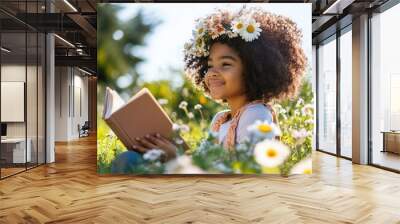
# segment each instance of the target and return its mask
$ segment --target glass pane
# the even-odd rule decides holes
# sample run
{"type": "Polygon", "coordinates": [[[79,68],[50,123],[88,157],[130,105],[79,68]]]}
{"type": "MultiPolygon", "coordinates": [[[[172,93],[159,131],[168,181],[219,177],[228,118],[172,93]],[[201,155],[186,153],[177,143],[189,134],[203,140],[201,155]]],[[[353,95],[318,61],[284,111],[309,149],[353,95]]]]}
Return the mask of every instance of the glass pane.
{"type": "Polygon", "coordinates": [[[341,131],[341,155],[351,158],[352,156],[352,34],[351,30],[340,37],[340,69],[341,67],[340,76],[340,109],[341,131]]]}
{"type": "Polygon", "coordinates": [[[398,53],[400,50],[400,45],[398,41],[400,37],[398,30],[392,27],[398,27],[398,21],[400,21],[400,5],[397,5],[392,8],[380,14],[375,15],[372,19],[372,57],[372,78],[371,82],[372,88],[372,131],[372,163],[393,169],[400,170],[400,107],[399,103],[400,89],[400,65],[398,61],[398,53]]]}
{"type": "Polygon", "coordinates": [[[38,67],[38,158],[38,164],[41,164],[45,163],[45,61],[46,57],[45,50],[45,35],[39,32],[38,39],[39,37],[38,44],[38,62],[39,60],[38,67]]]}
{"type": "Polygon", "coordinates": [[[38,48],[37,50],[38,42],[37,32],[28,32],[27,35],[28,52],[27,73],[27,93],[26,97],[27,105],[27,141],[29,145],[28,150],[30,147],[31,154],[27,154],[31,157],[28,160],[28,168],[32,167],[37,165],[37,156],[38,158],[37,149],[38,149],[37,144],[38,121],[37,116],[38,115],[37,110],[37,98],[38,98],[37,94],[38,86],[37,88],[38,81],[37,83],[38,77],[37,78],[38,70],[37,66],[38,60],[38,48]]]}
{"type": "Polygon", "coordinates": [[[1,37],[1,45],[3,50],[1,50],[1,104],[0,108],[1,112],[2,133],[1,148],[1,173],[3,177],[25,170],[26,161],[30,159],[30,151],[26,152],[26,133],[25,110],[26,71],[26,32],[2,32],[1,37]]]}
{"type": "Polygon", "coordinates": [[[320,45],[318,49],[318,84],[319,102],[318,106],[319,111],[318,124],[318,144],[320,150],[326,151],[332,153],[336,153],[336,41],[334,40],[322,45],[320,45]]]}

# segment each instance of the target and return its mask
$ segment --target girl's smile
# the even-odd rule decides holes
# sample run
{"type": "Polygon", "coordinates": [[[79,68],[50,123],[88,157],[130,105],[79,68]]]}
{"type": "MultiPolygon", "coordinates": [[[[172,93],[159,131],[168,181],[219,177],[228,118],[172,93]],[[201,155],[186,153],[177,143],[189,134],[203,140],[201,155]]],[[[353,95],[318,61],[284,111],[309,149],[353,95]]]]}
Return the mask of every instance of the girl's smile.
{"type": "Polygon", "coordinates": [[[223,86],[225,83],[225,81],[221,79],[217,78],[215,78],[211,77],[210,79],[209,77],[208,84],[210,89],[217,88],[223,86]]]}

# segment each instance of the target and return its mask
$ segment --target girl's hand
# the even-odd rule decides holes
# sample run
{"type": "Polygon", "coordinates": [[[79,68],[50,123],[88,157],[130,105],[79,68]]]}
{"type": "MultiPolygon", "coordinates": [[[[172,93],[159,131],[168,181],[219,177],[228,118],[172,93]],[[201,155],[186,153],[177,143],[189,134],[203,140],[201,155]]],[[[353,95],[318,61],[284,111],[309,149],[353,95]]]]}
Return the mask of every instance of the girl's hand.
{"type": "Polygon", "coordinates": [[[139,144],[134,146],[133,149],[143,153],[151,149],[161,149],[165,152],[166,156],[166,160],[169,160],[175,157],[177,149],[176,145],[166,138],[161,135],[157,133],[158,134],[151,135],[147,135],[144,137],[140,138],[136,138],[136,141],[141,144],[139,144]]]}

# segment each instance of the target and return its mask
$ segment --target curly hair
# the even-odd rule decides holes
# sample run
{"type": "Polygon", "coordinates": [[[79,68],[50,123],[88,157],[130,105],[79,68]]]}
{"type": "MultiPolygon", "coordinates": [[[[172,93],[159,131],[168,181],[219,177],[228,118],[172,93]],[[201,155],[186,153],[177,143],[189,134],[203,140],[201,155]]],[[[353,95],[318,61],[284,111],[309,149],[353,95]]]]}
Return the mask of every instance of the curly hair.
{"type": "MultiPolygon", "coordinates": [[[[252,17],[259,23],[262,30],[259,38],[251,42],[247,42],[238,37],[231,38],[226,35],[222,35],[212,40],[209,44],[209,48],[215,43],[221,43],[227,45],[236,51],[241,59],[244,66],[243,72],[245,89],[245,93],[249,101],[258,99],[262,99],[266,101],[277,100],[295,96],[300,86],[307,64],[307,60],[302,48],[301,43],[302,34],[295,23],[287,17],[270,13],[257,8],[253,12],[252,17]]],[[[209,91],[204,79],[207,72],[207,64],[208,56],[202,56],[194,57],[189,55],[185,55],[185,70],[188,77],[191,78],[195,85],[209,95],[209,91]]],[[[216,13],[220,13],[224,19],[223,22],[228,25],[234,17],[227,11],[220,10],[216,13]]],[[[243,9],[238,13],[243,13],[243,9]]]]}

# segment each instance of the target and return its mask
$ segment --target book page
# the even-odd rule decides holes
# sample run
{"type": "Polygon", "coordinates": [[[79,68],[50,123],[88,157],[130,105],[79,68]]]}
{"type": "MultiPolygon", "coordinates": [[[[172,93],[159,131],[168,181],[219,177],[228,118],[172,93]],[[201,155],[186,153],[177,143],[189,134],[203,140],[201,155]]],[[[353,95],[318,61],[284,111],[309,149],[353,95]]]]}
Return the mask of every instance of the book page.
{"type": "Polygon", "coordinates": [[[112,88],[107,87],[106,90],[105,102],[104,104],[103,117],[106,119],[110,117],[113,113],[122,107],[125,103],[124,101],[116,91],[111,89],[112,88]]]}

